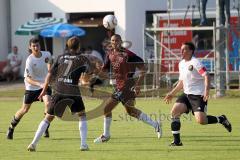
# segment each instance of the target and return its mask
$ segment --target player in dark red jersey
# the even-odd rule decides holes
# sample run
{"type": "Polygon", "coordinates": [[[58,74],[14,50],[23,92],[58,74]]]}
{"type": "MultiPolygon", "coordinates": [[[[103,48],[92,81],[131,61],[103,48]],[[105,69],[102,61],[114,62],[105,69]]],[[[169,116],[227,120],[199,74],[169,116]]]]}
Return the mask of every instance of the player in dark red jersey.
{"type": "Polygon", "coordinates": [[[43,90],[39,97],[40,100],[45,94],[47,87],[49,84],[51,79],[54,78],[53,86],[55,93],[52,98],[52,102],[48,111],[44,119],[39,125],[38,129],[32,142],[28,147],[28,151],[36,151],[36,146],[42,135],[48,126],[54,118],[55,115],[58,115],[62,113],[56,113],[56,110],[62,109],[60,105],[64,105],[67,102],[70,107],[71,111],[79,116],[79,128],[81,140],[81,144],[80,149],[84,151],[88,150],[88,145],[86,144],[87,134],[87,123],[86,119],[85,108],[80,92],[78,85],[79,79],[82,73],[87,72],[91,70],[91,65],[87,57],[80,54],[80,40],[76,37],[71,37],[67,42],[67,48],[66,53],[58,57],[57,61],[54,64],[47,76],[45,81],[45,85],[43,90]]]}
{"type": "Polygon", "coordinates": [[[106,105],[104,109],[104,133],[99,137],[94,140],[95,143],[100,143],[107,142],[110,138],[110,127],[112,119],[112,111],[117,105],[120,101],[124,106],[126,111],[129,115],[138,119],[155,128],[159,139],[161,136],[161,130],[160,125],[158,121],[154,121],[147,115],[135,107],[135,97],[139,94],[140,90],[140,83],[143,79],[145,71],[145,67],[142,59],[132,52],[122,47],[121,46],[122,42],[121,35],[116,34],[111,37],[111,43],[112,49],[108,51],[105,65],[103,66],[103,70],[109,69],[110,65],[114,76],[114,78],[116,81],[116,85],[115,90],[111,97],[107,101],[106,105]],[[133,77],[137,68],[139,71],[139,75],[136,81],[133,77]]]}

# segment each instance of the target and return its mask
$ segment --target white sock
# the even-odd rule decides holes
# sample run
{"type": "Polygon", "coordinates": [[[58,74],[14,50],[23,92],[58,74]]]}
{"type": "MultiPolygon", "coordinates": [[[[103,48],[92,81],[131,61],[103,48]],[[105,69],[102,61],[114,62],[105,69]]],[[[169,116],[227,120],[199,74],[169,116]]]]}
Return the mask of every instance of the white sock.
{"type": "Polygon", "coordinates": [[[81,118],[83,119],[79,118],[81,119],[79,122],[79,129],[81,141],[81,146],[83,146],[87,144],[86,142],[87,140],[87,123],[86,118],[81,118]]]}
{"type": "Polygon", "coordinates": [[[50,123],[46,120],[45,119],[41,121],[36,132],[33,140],[31,144],[35,145],[36,146],[41,137],[46,130],[50,123]]]}
{"type": "Polygon", "coordinates": [[[152,127],[156,128],[157,124],[157,122],[152,120],[148,115],[142,112],[139,116],[139,120],[140,120],[147,124],[152,126],[152,127]]]}
{"type": "Polygon", "coordinates": [[[103,135],[106,137],[109,137],[110,135],[110,127],[112,120],[112,118],[110,117],[104,117],[104,131],[103,135]]]}

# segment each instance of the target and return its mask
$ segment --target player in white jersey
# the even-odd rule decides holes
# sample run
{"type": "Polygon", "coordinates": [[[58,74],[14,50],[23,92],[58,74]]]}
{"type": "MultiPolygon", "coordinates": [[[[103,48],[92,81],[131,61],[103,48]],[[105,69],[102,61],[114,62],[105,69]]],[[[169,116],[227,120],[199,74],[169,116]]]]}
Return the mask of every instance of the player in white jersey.
{"type": "MultiPolygon", "coordinates": [[[[32,38],[29,42],[29,50],[31,54],[28,57],[26,61],[25,72],[24,74],[25,80],[24,79],[25,85],[25,93],[24,95],[22,107],[16,112],[12,120],[7,133],[7,139],[13,139],[13,133],[15,128],[19,122],[22,117],[27,113],[31,106],[31,105],[34,101],[38,101],[38,97],[40,94],[43,88],[44,81],[49,69],[50,69],[52,60],[51,55],[49,52],[44,51],[40,51],[40,44],[38,39],[34,38],[32,38]]],[[[46,114],[47,110],[50,100],[51,90],[49,87],[46,96],[43,97],[43,101],[45,105],[45,112],[46,114]]],[[[45,133],[45,137],[49,137],[49,134],[47,130],[45,133]]]]}
{"type": "Polygon", "coordinates": [[[179,80],[176,86],[173,90],[168,93],[164,99],[166,103],[169,103],[175,94],[182,89],[184,93],[178,97],[171,111],[172,120],[171,125],[172,133],[175,140],[169,146],[182,146],[182,143],[180,139],[180,129],[181,125],[180,121],[180,117],[183,113],[187,113],[191,110],[197,122],[198,123],[203,125],[210,124],[221,123],[230,133],[232,129],[230,122],[227,119],[225,115],[215,116],[207,115],[207,103],[209,96],[210,85],[209,78],[207,71],[203,64],[197,59],[193,56],[195,48],[194,44],[191,42],[186,42],[181,46],[182,59],[179,64],[179,80]]]}

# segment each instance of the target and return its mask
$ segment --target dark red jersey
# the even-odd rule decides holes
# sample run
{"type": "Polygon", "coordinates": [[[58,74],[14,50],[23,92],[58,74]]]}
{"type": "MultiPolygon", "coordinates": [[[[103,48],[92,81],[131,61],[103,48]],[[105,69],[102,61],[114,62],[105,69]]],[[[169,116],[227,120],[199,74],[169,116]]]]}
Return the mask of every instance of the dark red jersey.
{"type": "Polygon", "coordinates": [[[144,64],[142,59],[134,53],[126,49],[122,49],[120,52],[109,51],[107,56],[106,58],[106,62],[103,68],[106,69],[110,67],[111,67],[114,77],[116,80],[116,88],[119,90],[123,90],[124,87],[126,87],[127,83],[133,76],[137,68],[141,69],[144,68],[144,64]]]}

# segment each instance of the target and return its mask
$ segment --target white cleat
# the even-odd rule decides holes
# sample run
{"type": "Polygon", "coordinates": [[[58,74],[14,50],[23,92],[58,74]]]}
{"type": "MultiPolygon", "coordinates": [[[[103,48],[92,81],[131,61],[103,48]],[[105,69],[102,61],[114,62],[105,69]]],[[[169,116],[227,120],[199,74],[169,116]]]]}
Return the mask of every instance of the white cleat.
{"type": "Polygon", "coordinates": [[[102,143],[106,142],[110,140],[110,136],[106,136],[102,135],[98,137],[99,138],[94,139],[94,143],[102,143]]]}
{"type": "Polygon", "coordinates": [[[36,150],[36,146],[32,144],[30,144],[27,149],[27,150],[31,152],[35,152],[36,150]]]}
{"type": "Polygon", "coordinates": [[[157,134],[158,139],[160,139],[162,136],[162,131],[161,124],[158,120],[157,122],[157,126],[155,127],[155,131],[157,134]]]}
{"type": "Polygon", "coordinates": [[[89,151],[89,148],[87,144],[83,145],[81,145],[80,150],[83,151],[89,151]]]}

